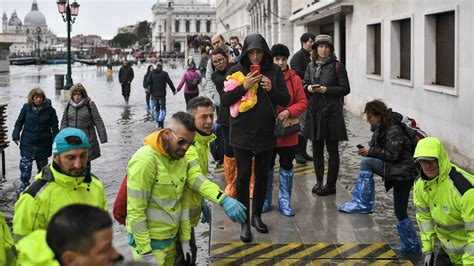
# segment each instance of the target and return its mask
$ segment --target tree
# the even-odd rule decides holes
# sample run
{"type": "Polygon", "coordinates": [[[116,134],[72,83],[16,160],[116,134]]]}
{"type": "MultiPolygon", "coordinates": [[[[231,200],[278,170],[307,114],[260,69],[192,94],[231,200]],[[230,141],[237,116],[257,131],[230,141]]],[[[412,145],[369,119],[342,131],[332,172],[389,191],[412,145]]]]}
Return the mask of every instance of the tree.
{"type": "Polygon", "coordinates": [[[133,33],[119,33],[110,41],[114,46],[118,46],[122,48],[126,48],[129,47],[137,42],[139,39],[137,35],[133,33]]]}
{"type": "Polygon", "coordinates": [[[151,31],[150,22],[149,24],[146,20],[138,23],[138,24],[134,31],[138,38],[139,45],[143,48],[150,43],[151,31]]]}

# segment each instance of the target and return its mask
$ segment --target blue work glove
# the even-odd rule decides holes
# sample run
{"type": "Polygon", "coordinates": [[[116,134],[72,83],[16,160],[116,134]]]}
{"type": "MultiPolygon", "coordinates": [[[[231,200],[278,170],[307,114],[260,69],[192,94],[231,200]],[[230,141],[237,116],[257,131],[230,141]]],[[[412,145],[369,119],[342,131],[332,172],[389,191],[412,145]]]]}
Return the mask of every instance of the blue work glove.
{"type": "Polygon", "coordinates": [[[234,222],[241,224],[245,223],[247,219],[246,208],[243,204],[236,200],[232,198],[225,195],[220,204],[223,208],[227,216],[234,222]]]}
{"type": "Polygon", "coordinates": [[[202,223],[209,223],[211,220],[211,213],[210,208],[206,201],[204,199],[201,204],[202,215],[201,222],[202,223]]]}

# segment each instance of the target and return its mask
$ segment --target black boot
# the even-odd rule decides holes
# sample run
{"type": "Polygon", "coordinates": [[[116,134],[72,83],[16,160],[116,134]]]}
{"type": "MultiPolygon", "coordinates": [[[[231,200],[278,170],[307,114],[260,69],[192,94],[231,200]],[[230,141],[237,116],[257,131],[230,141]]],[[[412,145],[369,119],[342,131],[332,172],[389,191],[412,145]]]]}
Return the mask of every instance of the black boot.
{"type": "Polygon", "coordinates": [[[305,148],[306,150],[306,140],[302,135],[298,135],[298,141],[299,141],[296,149],[295,158],[297,164],[306,164],[306,159],[304,156],[305,152],[306,154],[305,148]]]}
{"type": "Polygon", "coordinates": [[[318,196],[326,196],[334,194],[336,194],[336,189],[337,188],[333,187],[326,186],[320,189],[315,192],[318,196]]]}
{"type": "Polygon", "coordinates": [[[325,159],[321,160],[321,163],[315,161],[313,161],[313,163],[315,170],[316,179],[316,183],[312,189],[312,193],[315,193],[319,195],[318,193],[322,188],[323,190],[323,186],[324,168],[325,168],[324,164],[324,160],[325,159]]]}
{"type": "Polygon", "coordinates": [[[268,232],[268,228],[263,222],[261,219],[261,217],[256,215],[253,215],[252,217],[251,224],[254,228],[255,227],[258,232],[263,234],[267,234],[268,232]]]}
{"type": "Polygon", "coordinates": [[[248,221],[248,220],[243,224],[241,224],[241,228],[240,237],[241,241],[245,242],[247,243],[252,241],[252,235],[250,225],[248,221]]]}

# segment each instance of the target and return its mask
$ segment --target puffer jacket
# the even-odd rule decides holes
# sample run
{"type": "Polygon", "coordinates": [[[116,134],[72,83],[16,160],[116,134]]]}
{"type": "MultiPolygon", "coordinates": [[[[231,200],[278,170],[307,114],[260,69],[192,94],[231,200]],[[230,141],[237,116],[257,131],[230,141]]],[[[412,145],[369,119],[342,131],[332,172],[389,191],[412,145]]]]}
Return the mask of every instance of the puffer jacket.
{"type": "MultiPolygon", "coordinates": [[[[248,52],[253,49],[258,49],[264,52],[263,59],[260,65],[262,74],[271,80],[272,89],[268,92],[259,85],[257,91],[257,102],[254,107],[245,112],[240,113],[236,118],[230,117],[230,145],[236,148],[260,152],[273,149],[276,144],[276,138],[274,135],[274,127],[276,115],[276,105],[287,106],[290,100],[282,71],[278,66],[273,63],[269,48],[264,38],[258,34],[251,34],[246,37],[239,63],[230,68],[228,75],[241,71],[244,76],[249,73],[251,63],[248,57],[248,52]]],[[[247,92],[242,85],[231,91],[225,92],[221,98],[221,107],[228,107],[240,100],[247,92]]]]}
{"type": "MultiPolygon", "coordinates": [[[[284,73],[286,84],[290,98],[290,103],[286,106],[277,106],[277,113],[279,114],[285,110],[288,110],[290,113],[289,119],[298,118],[306,110],[307,106],[307,100],[302,86],[302,82],[298,75],[291,69],[287,69],[284,73]]],[[[277,138],[277,147],[287,147],[296,146],[298,143],[298,131],[290,135],[277,138]]]]}
{"type": "MultiPolygon", "coordinates": [[[[474,214],[474,176],[465,171],[456,165],[450,162],[448,155],[440,140],[433,137],[426,137],[418,142],[415,152],[414,157],[430,157],[437,158],[439,172],[437,177],[430,180],[420,170],[420,176],[414,184],[413,199],[416,209],[416,217],[420,230],[420,236],[422,243],[422,249],[423,253],[435,252],[435,238],[439,239],[441,246],[449,256],[453,265],[474,265],[474,214]]],[[[418,163],[416,167],[421,167],[418,163]]]]}
{"type": "Polygon", "coordinates": [[[387,128],[380,127],[375,130],[369,143],[370,148],[367,156],[379,159],[384,162],[384,180],[387,191],[391,189],[394,181],[407,181],[415,179],[417,172],[414,164],[410,141],[407,136],[406,133],[401,124],[401,115],[389,109],[390,115],[390,121],[387,128]]]}
{"type": "Polygon", "coordinates": [[[107,132],[104,123],[94,102],[88,97],[87,97],[77,103],[70,99],[64,111],[61,123],[61,129],[68,127],[72,127],[80,129],[84,131],[88,137],[91,145],[89,152],[89,160],[91,161],[101,156],[99,142],[97,138],[96,129],[101,143],[107,143],[107,132]]]}
{"type": "Polygon", "coordinates": [[[20,140],[20,153],[22,157],[26,157],[38,160],[44,159],[50,157],[52,153],[52,146],[54,138],[59,131],[58,126],[58,120],[56,112],[52,106],[50,100],[46,99],[42,105],[38,107],[39,111],[35,112],[32,104],[28,103],[24,104],[18,117],[15,123],[14,129],[12,133],[12,140],[20,140]]]}
{"type": "MultiPolygon", "coordinates": [[[[216,70],[212,73],[211,78],[219,95],[220,99],[224,93],[224,82],[226,79],[227,73],[231,66],[229,63],[228,66],[222,71],[216,70]]],[[[225,107],[221,106],[219,109],[217,120],[216,122],[221,125],[229,127],[230,125],[230,112],[229,107],[225,107]]]]}
{"type": "Polygon", "coordinates": [[[313,61],[309,64],[306,70],[303,84],[308,100],[308,106],[305,119],[304,136],[312,141],[323,140],[334,140],[343,141],[348,139],[347,132],[343,115],[343,104],[340,98],[350,93],[350,86],[345,66],[341,63],[339,63],[335,60],[331,59],[322,65],[319,79],[316,78],[317,65],[313,61]],[[321,84],[319,85],[328,87],[326,93],[310,93],[307,91],[308,85],[321,84]],[[336,70],[336,64],[339,64],[339,71],[336,70]]]}
{"type": "Polygon", "coordinates": [[[174,94],[176,90],[173,83],[170,78],[167,72],[162,70],[161,66],[159,66],[148,75],[145,86],[146,85],[151,87],[151,93],[153,98],[156,99],[166,97],[166,89],[167,83],[174,94]]]}

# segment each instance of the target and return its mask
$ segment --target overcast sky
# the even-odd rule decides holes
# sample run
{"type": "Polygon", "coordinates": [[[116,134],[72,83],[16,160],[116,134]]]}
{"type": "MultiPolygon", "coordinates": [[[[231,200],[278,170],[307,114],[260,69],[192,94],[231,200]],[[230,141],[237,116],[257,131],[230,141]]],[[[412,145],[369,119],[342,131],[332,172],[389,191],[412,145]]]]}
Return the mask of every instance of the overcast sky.
{"type": "MultiPolygon", "coordinates": [[[[103,37],[109,39],[116,35],[118,27],[134,24],[138,21],[146,20],[150,22],[152,19],[152,13],[151,8],[158,0],[76,0],[80,4],[79,13],[73,26],[72,35],[83,34],[95,34],[103,37]]],[[[46,22],[48,26],[54,33],[60,37],[64,37],[67,35],[66,28],[66,24],[58,12],[56,0],[37,0],[39,10],[46,18],[46,22]]],[[[15,9],[19,17],[23,22],[26,15],[31,9],[32,0],[0,0],[0,17],[5,10],[9,19],[15,9]]]]}

